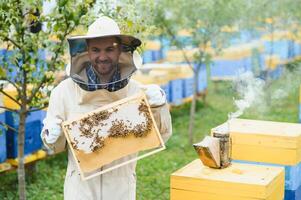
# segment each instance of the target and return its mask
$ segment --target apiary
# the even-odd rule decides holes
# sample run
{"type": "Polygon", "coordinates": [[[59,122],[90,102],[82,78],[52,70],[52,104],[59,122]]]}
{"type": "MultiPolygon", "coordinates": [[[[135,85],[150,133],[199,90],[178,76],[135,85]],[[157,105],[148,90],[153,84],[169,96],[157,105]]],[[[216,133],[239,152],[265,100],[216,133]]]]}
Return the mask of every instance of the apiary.
{"type": "Polygon", "coordinates": [[[68,142],[69,147],[76,161],[82,177],[85,180],[93,177],[142,158],[162,150],[165,148],[164,144],[155,122],[146,98],[143,93],[139,93],[138,95],[132,96],[102,107],[92,112],[86,114],[74,120],[64,122],[63,125],[64,132],[68,142]],[[148,150],[147,152],[122,163],[117,164],[112,167],[101,170],[102,166],[109,164],[116,160],[129,155],[137,153],[144,150],[148,150]]]}
{"type": "Polygon", "coordinates": [[[170,184],[171,191],[170,198],[172,200],[219,200],[282,200],[284,196],[284,169],[281,167],[271,167],[238,163],[232,163],[229,167],[222,169],[215,169],[204,166],[200,160],[195,160],[172,174],[170,184]]]}

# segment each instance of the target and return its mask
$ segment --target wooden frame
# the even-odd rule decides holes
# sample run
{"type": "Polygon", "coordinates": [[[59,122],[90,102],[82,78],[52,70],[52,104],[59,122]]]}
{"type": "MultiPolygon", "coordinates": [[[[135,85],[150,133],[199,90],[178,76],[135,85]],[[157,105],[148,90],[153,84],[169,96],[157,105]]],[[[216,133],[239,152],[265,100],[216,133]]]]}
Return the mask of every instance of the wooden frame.
{"type": "Polygon", "coordinates": [[[104,106],[91,112],[87,113],[76,119],[63,122],[62,127],[69,146],[83,180],[87,180],[94,177],[146,157],[156,153],[165,149],[164,143],[158,129],[149,105],[144,94],[142,92],[135,95],[104,106]],[[98,115],[104,112],[109,113],[109,117],[100,120],[97,117],[96,124],[101,120],[101,125],[89,124],[89,135],[92,134],[94,138],[90,139],[84,135],[85,131],[82,129],[84,122],[93,118],[93,114],[98,115]],[[132,126],[124,132],[119,130],[120,126],[117,126],[116,132],[110,130],[116,130],[113,127],[116,120],[122,121],[122,122],[126,121],[127,125],[124,126],[126,127],[132,126]],[[99,136],[105,128],[102,127],[105,123],[106,128],[110,127],[105,136],[101,136],[102,139],[98,146],[93,145],[99,136]],[[128,160],[124,161],[120,158],[131,155],[136,154],[140,151],[144,151],[147,150],[149,151],[141,155],[134,156],[130,156],[128,160]],[[136,122],[137,117],[146,120],[134,126],[132,123],[136,122]],[[134,127],[141,127],[140,124],[144,125],[144,129],[130,129],[134,127]],[[88,147],[83,145],[88,139],[91,145],[88,147]],[[127,110],[125,109],[130,109],[131,113],[125,114],[127,110]],[[126,116],[125,120],[121,120],[122,116],[126,116]],[[112,165],[105,169],[102,168],[105,166],[112,165]],[[142,113],[140,108],[144,108],[142,113]],[[81,142],[77,140],[81,138],[81,142]]]}

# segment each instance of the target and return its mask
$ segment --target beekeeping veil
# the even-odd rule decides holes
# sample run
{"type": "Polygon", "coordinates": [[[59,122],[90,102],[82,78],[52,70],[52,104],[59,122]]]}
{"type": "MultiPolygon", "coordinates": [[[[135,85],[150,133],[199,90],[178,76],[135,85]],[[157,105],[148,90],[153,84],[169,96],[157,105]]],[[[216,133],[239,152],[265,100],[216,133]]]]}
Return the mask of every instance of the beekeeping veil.
{"type": "Polygon", "coordinates": [[[133,36],[121,34],[118,26],[116,22],[110,18],[106,17],[100,17],[93,23],[89,26],[87,34],[82,36],[74,36],[67,39],[69,44],[71,61],[70,72],[70,76],[74,82],[76,82],[81,88],[85,90],[92,91],[99,89],[106,89],[110,91],[115,91],[122,88],[127,84],[130,77],[136,70],[138,66],[137,61],[141,62],[141,58],[137,52],[135,51],[137,47],[141,45],[141,41],[133,36]],[[91,80],[91,76],[96,75],[95,70],[92,65],[89,58],[88,52],[87,39],[104,38],[108,38],[110,37],[115,37],[119,44],[121,52],[118,61],[116,68],[116,72],[107,82],[91,80]]]}

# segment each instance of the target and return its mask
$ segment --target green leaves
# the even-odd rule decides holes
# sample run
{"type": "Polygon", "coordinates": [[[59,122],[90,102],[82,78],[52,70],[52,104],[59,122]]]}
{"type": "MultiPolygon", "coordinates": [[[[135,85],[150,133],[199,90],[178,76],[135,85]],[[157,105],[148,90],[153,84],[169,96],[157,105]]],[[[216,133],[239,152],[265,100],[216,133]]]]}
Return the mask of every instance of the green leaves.
{"type": "Polygon", "coordinates": [[[40,89],[52,84],[54,80],[54,72],[58,70],[62,70],[66,64],[63,60],[66,48],[66,37],[73,31],[75,27],[82,23],[82,25],[87,26],[87,20],[82,20],[89,11],[93,3],[91,0],[80,1],[72,0],[58,0],[55,8],[45,16],[42,7],[43,1],[25,0],[18,1],[14,0],[8,0],[0,3],[0,43],[5,45],[1,47],[7,49],[4,58],[1,54],[1,60],[0,77],[8,80],[15,84],[15,86],[22,89],[18,95],[21,100],[32,107],[39,106],[46,103],[47,98],[41,98],[40,89]],[[32,22],[34,23],[38,22],[43,24],[43,30],[39,32],[35,33],[30,32],[30,27],[32,22]],[[24,88],[32,88],[30,93],[23,93],[24,88]],[[40,17],[35,14],[38,9],[41,13],[40,17]]]}
{"type": "Polygon", "coordinates": [[[120,28],[122,33],[127,34],[133,35],[143,40],[154,33],[156,27],[153,20],[155,12],[153,12],[155,8],[154,5],[154,1],[142,0],[122,0],[124,1],[119,1],[115,4],[111,1],[98,1],[95,6],[96,15],[105,15],[110,17],[114,19],[118,24],[120,28]]]}

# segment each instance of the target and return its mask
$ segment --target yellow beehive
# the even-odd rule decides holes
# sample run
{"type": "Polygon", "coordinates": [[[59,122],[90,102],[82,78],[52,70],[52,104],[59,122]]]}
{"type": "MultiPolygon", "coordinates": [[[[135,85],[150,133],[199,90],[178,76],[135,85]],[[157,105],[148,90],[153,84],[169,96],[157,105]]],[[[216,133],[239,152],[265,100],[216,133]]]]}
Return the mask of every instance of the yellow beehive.
{"type": "MultiPolygon", "coordinates": [[[[185,58],[182,50],[168,50],[166,55],[166,59],[164,59],[168,62],[187,62],[185,58]]],[[[187,58],[190,62],[194,61],[195,60],[194,55],[198,53],[198,49],[194,48],[195,49],[185,49],[184,51],[187,58]]]]}
{"type": "Polygon", "coordinates": [[[189,65],[173,65],[175,66],[163,69],[154,69],[149,73],[154,74],[163,72],[167,74],[168,80],[174,80],[179,79],[192,78],[193,76],[193,72],[189,65]]]}
{"type": "Polygon", "coordinates": [[[262,40],[269,41],[276,40],[289,39],[293,39],[295,38],[294,34],[288,31],[276,31],[276,32],[263,35],[261,38],[262,40]]]}
{"type": "Polygon", "coordinates": [[[132,78],[137,81],[143,84],[153,84],[164,85],[168,83],[168,73],[163,71],[159,71],[157,72],[143,73],[139,73],[139,72],[134,74],[132,78]]]}
{"type": "MultiPolygon", "coordinates": [[[[3,105],[6,107],[10,108],[11,109],[20,109],[20,106],[15,102],[7,96],[6,95],[2,95],[3,100],[1,101],[3,101],[3,105]]],[[[4,91],[13,98],[16,99],[17,95],[17,90],[11,85],[7,85],[9,86],[5,87],[4,91]]]]}
{"type": "Polygon", "coordinates": [[[149,40],[145,42],[145,49],[148,50],[160,50],[161,46],[161,45],[159,41],[155,41],[149,40]]]}
{"type": "Polygon", "coordinates": [[[221,26],[221,31],[224,32],[230,33],[237,32],[239,31],[239,27],[237,26],[223,26],[222,28],[221,26]]]}
{"type": "Polygon", "coordinates": [[[2,163],[0,163],[0,172],[2,172],[10,170],[12,167],[10,163],[4,162],[2,163]]]}
{"type": "Polygon", "coordinates": [[[181,29],[178,33],[179,36],[183,36],[190,37],[192,36],[192,32],[191,34],[192,31],[188,29],[181,29]]]}
{"type": "Polygon", "coordinates": [[[143,69],[145,70],[150,71],[150,74],[154,74],[158,73],[163,72],[169,76],[164,78],[166,78],[169,80],[174,80],[178,79],[187,78],[193,77],[193,72],[189,65],[187,64],[177,64],[163,63],[161,64],[147,64],[143,65],[143,69]]]}
{"type": "MultiPolygon", "coordinates": [[[[290,123],[267,121],[256,120],[238,119],[231,119],[228,124],[232,142],[232,159],[238,160],[242,160],[258,162],[262,162],[286,165],[294,165],[298,164],[301,160],[301,124],[294,123],[290,123]]],[[[214,128],[210,131],[213,132],[214,128]]],[[[226,123],[223,125],[226,126],[226,123]]]]}
{"type": "Polygon", "coordinates": [[[149,72],[150,77],[151,76],[155,78],[153,79],[157,80],[153,83],[155,84],[164,85],[168,84],[169,80],[169,76],[167,71],[157,71],[153,70],[149,72]]]}
{"type": "Polygon", "coordinates": [[[283,60],[282,62],[278,55],[272,55],[270,56],[265,57],[265,66],[267,66],[267,69],[274,70],[276,68],[277,68],[278,65],[283,64],[283,60]]]}
{"type": "Polygon", "coordinates": [[[259,41],[255,41],[244,44],[242,44],[229,47],[223,50],[220,55],[214,56],[214,59],[223,60],[234,60],[241,59],[243,58],[252,56],[253,50],[256,49],[260,52],[263,52],[264,50],[264,45],[259,41]]]}
{"type": "MultiPolygon", "coordinates": [[[[8,108],[13,109],[20,109],[20,106],[13,100],[7,96],[3,94],[0,97],[3,105],[8,108]]],[[[14,99],[16,99],[18,94],[18,93],[15,87],[10,84],[8,84],[4,89],[4,91],[14,99]]],[[[28,85],[27,91],[28,95],[29,95],[33,88],[33,86],[32,85],[28,85]]]]}
{"type": "MultiPolygon", "coordinates": [[[[43,150],[38,150],[38,151],[29,155],[26,155],[24,159],[24,163],[26,164],[32,162],[42,159],[46,157],[46,152],[43,150]]],[[[18,162],[18,158],[14,158],[16,159],[7,159],[7,162],[11,164],[13,166],[18,166],[19,160],[18,162]]]]}
{"type": "Polygon", "coordinates": [[[269,167],[249,164],[233,163],[230,167],[223,169],[214,169],[203,166],[200,160],[195,160],[171,175],[171,200],[251,200],[282,200],[284,195],[284,169],[281,167],[269,167]]]}

